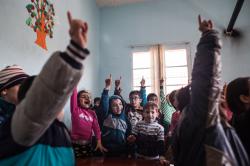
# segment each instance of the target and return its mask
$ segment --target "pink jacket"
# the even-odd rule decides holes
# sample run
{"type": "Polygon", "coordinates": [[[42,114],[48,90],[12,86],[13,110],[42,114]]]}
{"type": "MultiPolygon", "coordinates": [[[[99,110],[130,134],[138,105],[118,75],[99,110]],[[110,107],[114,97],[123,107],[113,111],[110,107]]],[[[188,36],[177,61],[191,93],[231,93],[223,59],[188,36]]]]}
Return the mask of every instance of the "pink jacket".
{"type": "Polygon", "coordinates": [[[96,114],[93,110],[89,109],[82,108],[78,106],[77,99],[77,89],[75,88],[71,97],[71,101],[70,104],[71,108],[71,112],[72,128],[71,137],[73,141],[77,141],[82,140],[87,141],[91,141],[92,135],[92,131],[93,131],[98,141],[99,140],[101,139],[101,135],[100,128],[98,122],[98,120],[96,114]]]}

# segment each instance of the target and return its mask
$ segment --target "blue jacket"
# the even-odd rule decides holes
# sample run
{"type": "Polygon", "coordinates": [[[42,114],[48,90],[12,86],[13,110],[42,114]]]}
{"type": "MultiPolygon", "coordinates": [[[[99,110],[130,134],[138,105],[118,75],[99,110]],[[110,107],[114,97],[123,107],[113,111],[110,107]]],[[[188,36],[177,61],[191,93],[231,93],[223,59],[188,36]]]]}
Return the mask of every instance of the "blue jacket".
{"type": "Polygon", "coordinates": [[[108,149],[108,154],[114,155],[117,154],[122,154],[126,153],[126,140],[131,131],[131,127],[129,122],[126,116],[124,111],[125,109],[125,103],[123,99],[120,96],[114,95],[109,98],[108,91],[109,90],[104,90],[101,97],[101,101],[99,110],[99,114],[100,114],[103,120],[102,135],[102,142],[104,146],[108,149]],[[119,99],[122,101],[123,105],[123,109],[120,115],[116,115],[112,113],[110,106],[113,99],[119,99]]]}

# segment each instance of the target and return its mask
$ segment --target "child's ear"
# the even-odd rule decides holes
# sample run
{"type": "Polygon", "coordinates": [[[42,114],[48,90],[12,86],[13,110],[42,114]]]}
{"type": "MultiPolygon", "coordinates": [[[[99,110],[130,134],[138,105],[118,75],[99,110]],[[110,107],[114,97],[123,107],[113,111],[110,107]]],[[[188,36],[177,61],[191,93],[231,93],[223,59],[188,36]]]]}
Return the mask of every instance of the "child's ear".
{"type": "Polygon", "coordinates": [[[245,104],[250,104],[250,96],[242,95],[240,95],[240,99],[242,103],[243,102],[245,104]]]}
{"type": "Polygon", "coordinates": [[[141,97],[139,100],[140,104],[142,101],[141,97]]]}

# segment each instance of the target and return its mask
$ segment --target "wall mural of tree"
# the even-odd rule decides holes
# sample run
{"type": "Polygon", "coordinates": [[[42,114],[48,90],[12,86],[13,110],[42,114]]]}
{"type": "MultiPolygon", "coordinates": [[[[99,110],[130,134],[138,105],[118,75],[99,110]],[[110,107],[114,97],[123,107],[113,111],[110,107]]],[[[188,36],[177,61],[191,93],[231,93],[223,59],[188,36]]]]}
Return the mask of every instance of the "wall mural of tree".
{"type": "Polygon", "coordinates": [[[35,33],[36,31],[37,37],[35,43],[42,48],[46,50],[47,50],[46,39],[47,34],[50,38],[53,38],[53,34],[54,20],[55,13],[53,5],[47,0],[31,0],[31,4],[30,2],[27,6],[26,4],[26,8],[29,14],[29,16],[26,21],[26,24],[34,30],[35,33]]]}

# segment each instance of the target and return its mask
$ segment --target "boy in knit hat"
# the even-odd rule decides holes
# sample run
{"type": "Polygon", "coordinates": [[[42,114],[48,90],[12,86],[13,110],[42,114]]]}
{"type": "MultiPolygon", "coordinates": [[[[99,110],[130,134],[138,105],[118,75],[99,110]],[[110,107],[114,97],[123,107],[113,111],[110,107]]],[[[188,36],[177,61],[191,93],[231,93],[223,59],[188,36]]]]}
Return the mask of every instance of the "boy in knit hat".
{"type": "Polygon", "coordinates": [[[0,140],[5,138],[5,137],[7,133],[5,129],[4,130],[4,126],[9,123],[12,116],[14,112],[16,106],[14,106],[18,103],[17,96],[17,95],[19,88],[21,82],[29,76],[23,71],[23,70],[20,66],[14,65],[13,66],[9,66],[0,71],[0,140]]]}
{"type": "MultiPolygon", "coordinates": [[[[0,100],[3,100],[6,102],[16,105],[17,103],[17,93],[20,85],[22,81],[28,77],[28,76],[20,66],[14,65],[12,66],[8,66],[2,70],[0,72],[0,100]]],[[[2,104],[3,101],[1,101],[2,104]]],[[[1,104],[0,106],[1,108],[1,104]]]]}

